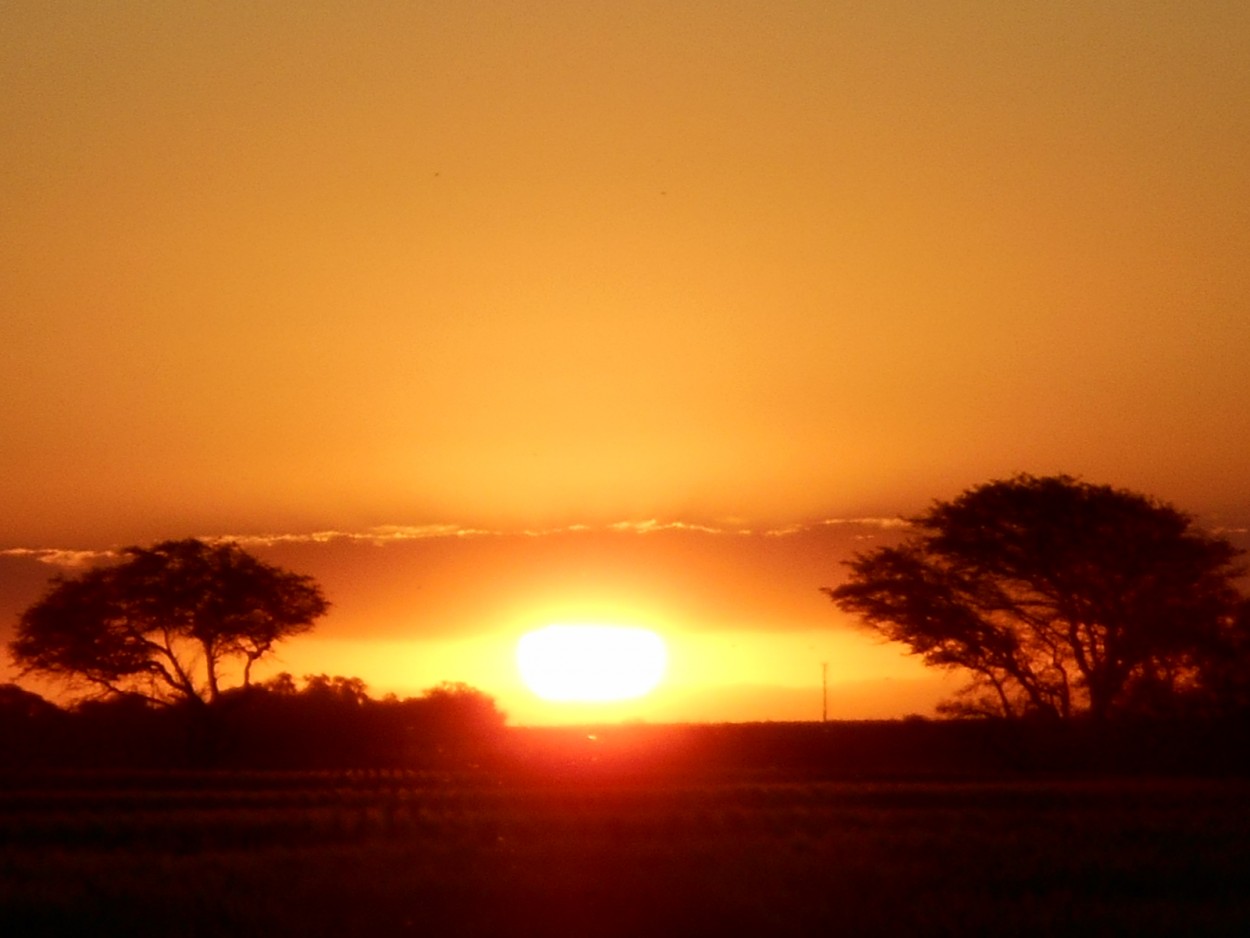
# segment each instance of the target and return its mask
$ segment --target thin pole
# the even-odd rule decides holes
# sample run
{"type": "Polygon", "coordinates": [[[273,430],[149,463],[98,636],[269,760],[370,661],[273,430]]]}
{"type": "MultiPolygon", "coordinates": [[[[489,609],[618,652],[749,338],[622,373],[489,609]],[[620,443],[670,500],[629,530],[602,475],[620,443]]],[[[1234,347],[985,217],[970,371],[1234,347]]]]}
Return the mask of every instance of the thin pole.
{"type": "Polygon", "coordinates": [[[827,722],[827,676],[828,662],[822,662],[822,723],[827,722]]]}

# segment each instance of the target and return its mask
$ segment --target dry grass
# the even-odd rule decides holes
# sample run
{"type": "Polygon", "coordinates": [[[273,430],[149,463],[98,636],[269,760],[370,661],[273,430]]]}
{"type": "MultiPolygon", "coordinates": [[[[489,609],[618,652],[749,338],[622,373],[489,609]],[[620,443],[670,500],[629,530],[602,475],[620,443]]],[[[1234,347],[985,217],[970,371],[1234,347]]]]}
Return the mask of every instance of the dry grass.
{"type": "Polygon", "coordinates": [[[380,773],[372,775],[77,776],[0,795],[0,912],[24,934],[229,935],[302,934],[585,935],[1030,934],[1225,934],[1250,924],[1245,878],[1250,867],[1250,784],[1237,781],[1129,781],[863,784],[801,781],[555,780],[380,773]]]}

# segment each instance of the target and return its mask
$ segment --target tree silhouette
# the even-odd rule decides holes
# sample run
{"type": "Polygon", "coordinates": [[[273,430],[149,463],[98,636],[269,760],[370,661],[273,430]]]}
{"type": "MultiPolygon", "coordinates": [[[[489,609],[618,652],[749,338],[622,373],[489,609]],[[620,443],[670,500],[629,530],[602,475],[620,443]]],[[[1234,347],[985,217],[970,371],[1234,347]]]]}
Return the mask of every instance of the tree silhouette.
{"type": "Polygon", "coordinates": [[[260,561],[232,542],[212,545],[195,539],[162,542],[151,548],[126,547],[123,563],[91,569],[76,578],[55,578],[48,593],[21,615],[16,639],[10,644],[11,655],[26,673],[43,673],[86,685],[100,694],[137,697],[156,704],[211,703],[219,698],[228,667],[233,661],[243,687],[250,683],[252,666],[283,639],[306,631],[329,607],[316,581],[260,561]]]}
{"type": "Polygon", "coordinates": [[[467,738],[492,734],[504,725],[505,718],[493,697],[466,683],[445,681],[425,690],[419,700],[427,720],[436,734],[441,734],[450,738],[458,737],[467,738]]]}
{"type": "Polygon", "coordinates": [[[1227,651],[1241,601],[1232,584],[1237,550],[1227,541],[1196,530],[1190,518],[1169,506],[1129,491],[1083,483],[1069,476],[1041,477],[1022,475],[972,488],[951,502],[938,502],[911,523],[917,533],[899,545],[859,554],[848,562],[852,575],[842,586],[822,589],[839,606],[888,639],[905,644],[932,666],[972,672],[972,683],[943,708],[946,712],[1006,715],[1038,714],[1064,718],[1085,714],[1098,719],[1117,713],[1157,710],[1204,686],[1207,663],[1227,651]]]}
{"type": "Polygon", "coordinates": [[[420,697],[373,699],[361,678],[305,674],[301,686],[291,674],[283,673],[247,688],[236,688],[222,694],[222,709],[229,746],[227,756],[234,764],[275,768],[424,767],[474,764],[496,748],[506,720],[492,697],[466,684],[444,683],[424,691],[420,697]]]}
{"type": "Polygon", "coordinates": [[[1242,716],[1250,715],[1250,596],[1239,602],[1229,617],[1226,627],[1204,657],[1200,677],[1200,702],[1205,704],[1208,713],[1215,715],[1237,714],[1242,716]]]}

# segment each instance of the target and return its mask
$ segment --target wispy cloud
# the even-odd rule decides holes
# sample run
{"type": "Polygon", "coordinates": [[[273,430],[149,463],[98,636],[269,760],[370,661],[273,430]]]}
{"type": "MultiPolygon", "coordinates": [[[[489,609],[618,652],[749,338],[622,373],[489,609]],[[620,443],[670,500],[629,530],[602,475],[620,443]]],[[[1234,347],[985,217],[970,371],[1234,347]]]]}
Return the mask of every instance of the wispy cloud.
{"type": "Polygon", "coordinates": [[[116,556],[116,552],[112,550],[89,550],[54,548],[22,548],[0,549],[0,556],[27,558],[45,564],[64,567],[83,567],[116,556]]]}
{"type": "MultiPolygon", "coordinates": [[[[570,524],[570,525],[547,528],[528,528],[518,532],[527,538],[538,538],[561,534],[589,532],[595,530],[592,526],[584,524],[570,524]]],[[[507,532],[496,532],[502,535],[507,532]]]]}
{"type": "Polygon", "coordinates": [[[678,521],[663,522],[655,518],[639,521],[621,521],[607,525],[608,530],[644,534],[665,531],[689,531],[701,533],[718,534],[727,533],[726,529],[703,524],[678,521]]]}
{"type": "Polygon", "coordinates": [[[910,527],[910,522],[905,519],[896,517],[855,517],[853,518],[829,518],[814,522],[799,523],[763,531],[764,536],[773,537],[785,537],[816,529],[831,527],[857,527],[884,530],[904,529],[910,527]]]}
{"type": "Polygon", "coordinates": [[[201,539],[215,543],[233,542],[245,546],[275,546],[289,544],[348,542],[362,542],[381,546],[388,543],[449,538],[464,538],[494,535],[498,532],[449,524],[433,524],[429,525],[380,525],[360,531],[346,531],[326,530],[304,533],[275,533],[252,535],[215,535],[201,539]]]}
{"type": "MultiPolygon", "coordinates": [[[[313,544],[345,543],[383,546],[408,542],[439,540],[460,540],[491,537],[517,537],[538,538],[574,534],[602,532],[644,536],[668,532],[699,534],[712,536],[785,538],[824,528],[841,526],[865,528],[879,531],[907,528],[908,521],[898,518],[863,517],[859,518],[833,518],[772,528],[755,528],[742,524],[717,524],[652,518],[637,520],[625,520],[598,525],[577,524],[531,529],[492,529],[450,524],[405,525],[399,524],[380,525],[360,530],[324,530],[308,532],[203,535],[200,539],[210,543],[236,543],[248,549],[313,544]]],[[[81,567],[115,558],[121,553],[117,548],[89,549],[12,547],[0,549],[0,557],[26,558],[49,565],[70,568],[81,567]]]]}

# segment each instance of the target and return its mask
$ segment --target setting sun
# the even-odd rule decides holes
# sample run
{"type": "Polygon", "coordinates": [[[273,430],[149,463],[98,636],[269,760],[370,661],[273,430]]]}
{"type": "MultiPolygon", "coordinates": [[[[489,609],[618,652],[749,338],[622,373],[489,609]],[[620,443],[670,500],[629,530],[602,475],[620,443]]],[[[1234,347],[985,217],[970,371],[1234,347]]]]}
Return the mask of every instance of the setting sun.
{"type": "Polygon", "coordinates": [[[619,626],[557,624],[531,631],[521,637],[516,648],[517,664],[524,683],[535,695],[549,701],[585,702],[625,700],[642,696],[655,689],[663,677],[667,664],[667,648],[659,635],[647,629],[619,626]]]}

